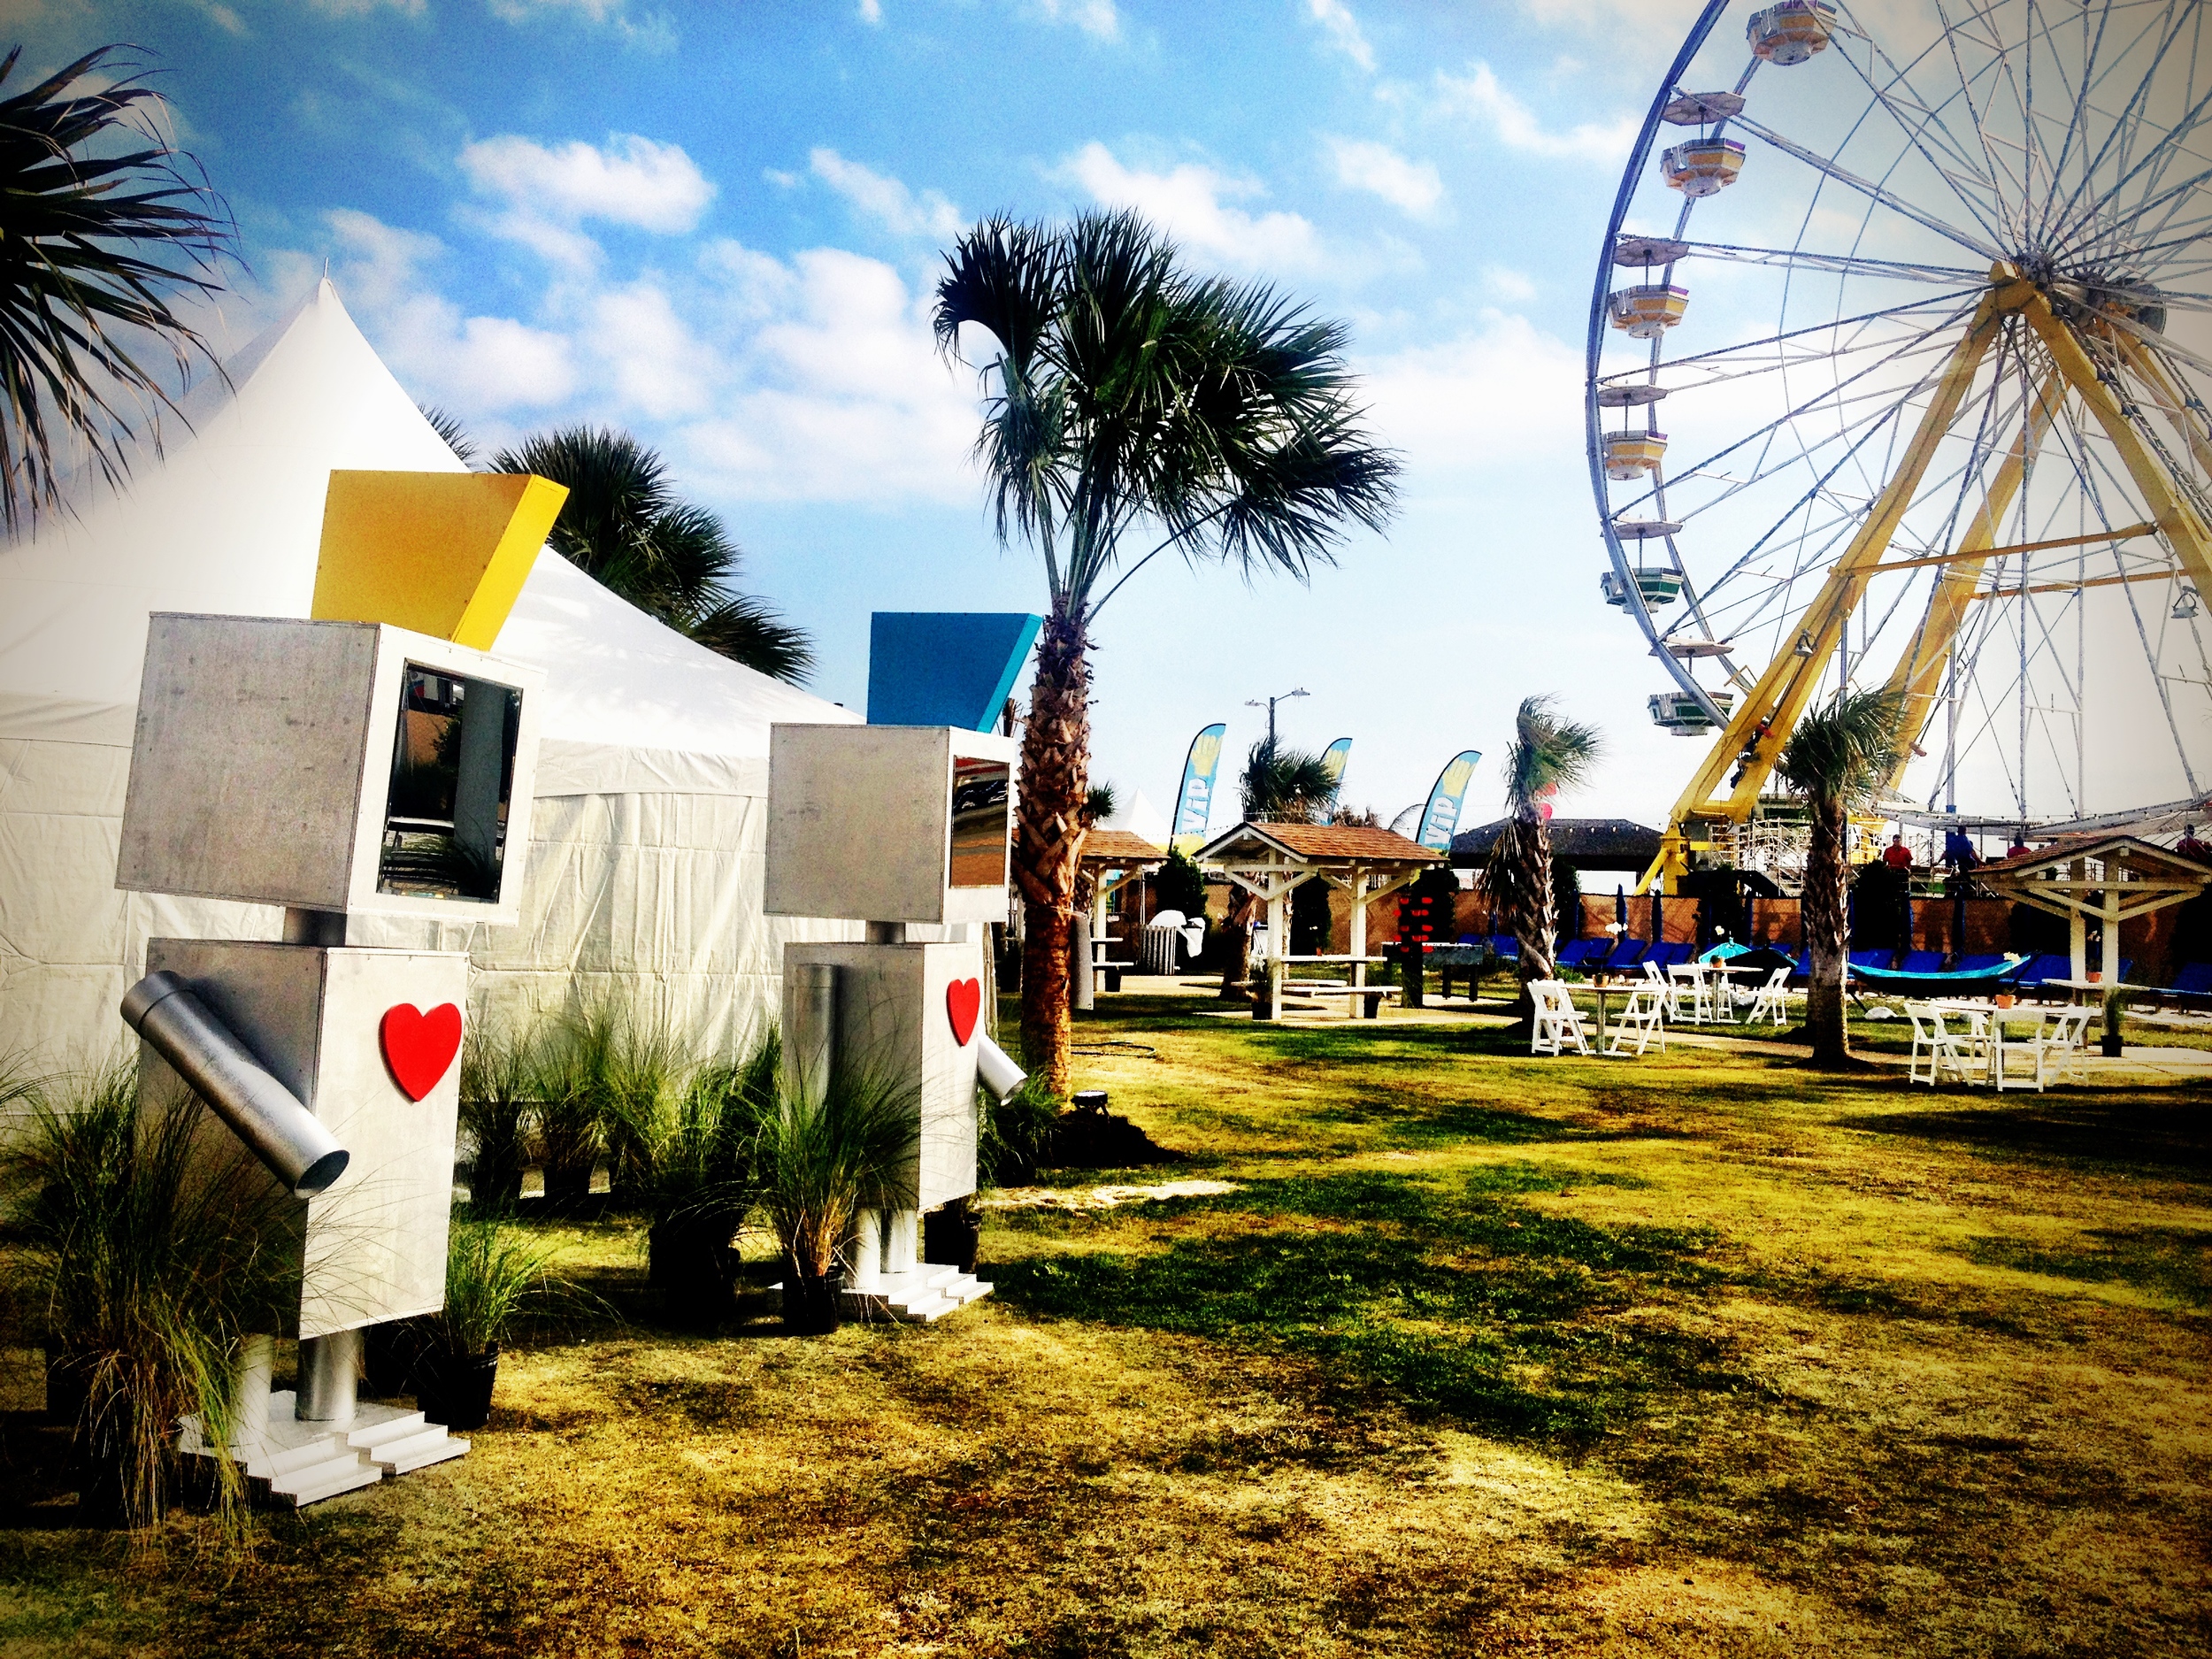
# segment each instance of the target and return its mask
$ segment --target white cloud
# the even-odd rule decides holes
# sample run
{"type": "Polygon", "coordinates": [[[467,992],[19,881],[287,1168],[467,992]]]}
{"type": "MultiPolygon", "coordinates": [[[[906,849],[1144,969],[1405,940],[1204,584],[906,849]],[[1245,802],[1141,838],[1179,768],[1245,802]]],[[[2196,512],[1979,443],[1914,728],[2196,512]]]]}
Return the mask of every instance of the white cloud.
{"type": "Polygon", "coordinates": [[[879,26],[883,19],[880,0],[859,0],[857,11],[860,20],[872,26],[879,26]]]}
{"type": "Polygon", "coordinates": [[[1509,267],[1493,265],[1485,267],[1481,275],[1486,290],[1491,296],[1509,303],[1518,303],[1534,298],[1539,291],[1537,284],[1527,274],[1509,267]]]}
{"type": "Polygon", "coordinates": [[[678,40],[672,22],[664,14],[651,12],[633,17],[626,0],[488,0],[493,14],[510,23],[522,25],[539,16],[565,16],[616,32],[626,43],[649,51],[664,52],[674,50],[678,40]]]}
{"type": "Polygon", "coordinates": [[[1280,211],[1255,214],[1223,204],[1222,198],[1263,195],[1264,189],[1256,180],[1235,179],[1200,164],[1186,163],[1163,173],[1125,167],[1104,145],[1094,140],[1064,163],[1064,170],[1103,205],[1134,207],[1192,250],[1202,252],[1231,265],[1279,270],[1312,270],[1326,263],[1314,227],[1300,215],[1280,211]]]}
{"type": "Polygon", "coordinates": [[[713,385],[720,372],[715,357],[677,312],[666,291],[649,280],[598,295],[592,303],[589,342],[622,403],[656,419],[699,415],[711,407],[713,385]]]}
{"type": "Polygon", "coordinates": [[[703,262],[727,308],[730,369],[715,398],[716,415],[685,427],[682,445],[693,467],[733,495],[759,499],[887,501],[914,498],[972,505],[979,497],[967,454],[980,418],[972,379],[938,357],[928,322],[926,289],[910,293],[900,273],[888,265],[838,250],[820,248],[782,261],[725,241],[711,246],[703,262]]]}
{"type": "Polygon", "coordinates": [[[1118,36],[1120,20],[1113,0],[1033,0],[1034,11],[1048,21],[1070,24],[1096,39],[1113,40],[1118,36]]]}
{"type": "Polygon", "coordinates": [[[1508,148],[1530,154],[1618,163],[1626,154],[1636,133],[1636,121],[1626,116],[1607,124],[1583,123],[1564,134],[1548,133],[1528,107],[1502,86],[1487,64],[1477,59],[1469,76],[1462,79],[1440,72],[1435,79],[1447,108],[1483,119],[1508,148]]]}
{"type": "MultiPolygon", "coordinates": [[[[940,192],[931,188],[916,195],[902,181],[842,157],[834,149],[817,148],[809,152],[810,171],[864,213],[897,236],[927,235],[943,241],[957,235],[964,222],[957,209],[940,192]]],[[[771,181],[781,181],[772,173],[771,181]]]]}
{"type": "Polygon", "coordinates": [[[1582,442],[1582,365],[1580,352],[1518,317],[1490,313],[1479,331],[1434,345],[1416,348],[1363,364],[1371,418],[1380,438],[1404,452],[1416,472],[1468,472],[1579,454],[1582,442]]]}
{"type": "Polygon", "coordinates": [[[1422,218],[1433,214],[1443,201],[1444,187],[1433,163],[1412,161],[1378,142],[1328,136],[1325,140],[1340,184],[1371,193],[1414,217],[1422,218]]]}
{"type": "Polygon", "coordinates": [[[1321,25],[1333,47],[1370,73],[1376,66],[1373,51],[1355,16],[1342,0],[1308,0],[1310,12],[1314,20],[1321,25]]]}
{"type": "Polygon", "coordinates": [[[383,358],[413,394],[426,399],[455,403],[470,411],[547,407],[568,399],[578,382],[568,339],[505,317],[464,317],[457,307],[425,287],[419,267],[444,252],[437,239],[385,225],[366,213],[338,209],[326,215],[336,244],[332,273],[348,303],[374,333],[383,358]]]}
{"type": "Polygon", "coordinates": [[[338,19],[357,18],[388,8],[411,17],[421,17],[426,10],[426,0],[307,0],[311,9],[327,16],[338,19]]]}
{"type": "Polygon", "coordinates": [[[460,154],[460,164],[480,191],[505,197],[518,208],[563,220],[595,219],[670,234],[692,230],[717,190],[681,148],[632,134],[614,134],[603,150],[577,140],[553,150],[516,134],[504,134],[468,144],[460,154]]]}

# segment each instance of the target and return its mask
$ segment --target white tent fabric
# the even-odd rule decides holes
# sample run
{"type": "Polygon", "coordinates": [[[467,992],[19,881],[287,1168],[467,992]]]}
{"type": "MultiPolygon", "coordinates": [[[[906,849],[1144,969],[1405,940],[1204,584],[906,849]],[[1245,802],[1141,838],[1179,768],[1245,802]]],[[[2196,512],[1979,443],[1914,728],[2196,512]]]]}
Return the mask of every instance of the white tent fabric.
{"type": "MultiPolygon", "coordinates": [[[[277,909],[116,892],[112,877],[149,613],[159,611],[305,617],[311,605],[326,477],[333,468],[458,471],[463,465],[376,357],[327,283],[227,365],[230,386],[204,388],[188,435],[138,462],[130,483],[0,552],[0,1055],[19,1049],[50,1064],[83,1063],[120,1043],[117,1003],[154,935],[274,939],[281,924],[277,909]]],[[[854,722],[857,715],[710,653],[622,602],[548,549],[541,553],[495,652],[546,671],[546,701],[521,924],[512,929],[408,922],[353,927],[360,941],[471,949],[476,1006],[517,1016],[609,992],[710,1042],[734,1041],[774,1006],[785,939],[856,936],[854,927],[763,917],[762,857],[769,726],[777,721],[854,722]]]]}

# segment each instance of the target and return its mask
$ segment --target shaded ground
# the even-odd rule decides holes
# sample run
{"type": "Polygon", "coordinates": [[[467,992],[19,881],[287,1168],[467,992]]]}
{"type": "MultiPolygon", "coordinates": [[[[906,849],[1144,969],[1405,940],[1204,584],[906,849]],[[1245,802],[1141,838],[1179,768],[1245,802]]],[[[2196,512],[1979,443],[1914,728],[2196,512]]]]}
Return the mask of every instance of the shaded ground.
{"type": "Polygon", "coordinates": [[[202,1523],[180,1515],[150,1551],[81,1530],[24,1360],[1,1371],[0,1655],[197,1654],[1686,1654],[2183,1655],[2212,1649],[2206,1521],[2212,1225],[2203,1087],[2019,1095],[1908,1089],[1891,1074],[1834,1083],[1767,1056],[1700,1048],[1627,1063],[1531,1061],[1498,1032],[1462,1025],[1282,1030],[1207,1018],[1187,1002],[1121,1000],[1096,1028],[1151,1047],[1079,1063],[1180,1165],[1064,1179],[1230,1181],[1236,1191],[1105,1209],[994,1213],[982,1248],[998,1295],[935,1329],[849,1329],[826,1340],[785,1340],[766,1317],[707,1337],[653,1328],[634,1238],[618,1222],[575,1232],[571,1258],[641,1322],[523,1346],[503,1361],[495,1418],[468,1458],[265,1523],[255,1558],[234,1569],[203,1555],[202,1523]]]}

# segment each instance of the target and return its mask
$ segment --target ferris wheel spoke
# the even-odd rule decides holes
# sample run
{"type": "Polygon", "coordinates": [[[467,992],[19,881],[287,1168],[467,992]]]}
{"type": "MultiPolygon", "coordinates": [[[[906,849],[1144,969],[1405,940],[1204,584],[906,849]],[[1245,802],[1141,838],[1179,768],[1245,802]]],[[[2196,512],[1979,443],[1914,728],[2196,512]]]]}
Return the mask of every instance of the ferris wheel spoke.
{"type": "MultiPolygon", "coordinates": [[[[2083,197],[2111,156],[2115,145],[2124,145],[2140,117],[2130,115],[2148,96],[2153,81],[2183,31],[2177,23],[2159,41],[2143,76],[2134,91],[2117,111],[2107,111],[2088,102],[2088,93],[2097,85],[2093,58],[2085,67],[2084,98],[2075,123],[2077,129],[2086,129],[2080,114],[2093,111],[2111,124],[2094,156],[2087,155],[2086,144],[2081,176],[2062,208],[2047,219],[2044,234],[2068,220],[2083,204],[2083,197]]],[[[2136,45],[2154,32],[2147,22],[2144,30],[2121,50],[2120,63],[2124,63],[2136,45]]],[[[2170,4],[2164,9],[2168,19],[2174,15],[2170,4]]],[[[2117,74],[2121,68],[2116,62],[2110,73],[2117,74]]],[[[2123,148],[2121,166],[2126,166],[2123,148]]],[[[2112,199],[2113,191],[2107,191],[2106,199],[2112,199]]]]}
{"type": "Polygon", "coordinates": [[[2001,224],[1992,221],[1993,211],[2000,222],[2002,218],[2002,191],[1993,175],[1975,175],[1973,154],[1950,131],[1939,109],[1914,96],[1909,99],[1899,96],[1892,88],[1898,84],[1911,85],[1893,65],[1890,86],[1879,85],[1871,73],[1847,52],[1842,58],[1859,76],[1869,93],[1905,133],[1913,148],[1951,188],[1954,194],[1987,236],[1997,242],[2007,239],[2001,224]],[[1930,130],[1941,135],[1940,149],[1952,159],[1949,166],[1930,151],[1930,130]],[[1978,188],[1988,194],[1988,201],[1978,201],[1973,191],[1978,188]],[[1967,171],[1964,179],[1955,168],[1967,171]]]}
{"type": "MultiPolygon", "coordinates": [[[[2056,244],[2061,252],[2108,242],[2125,228],[2170,201],[2181,198],[2212,177],[2212,166],[2199,169],[2183,181],[2147,196],[2130,211],[2116,214],[2100,226],[2093,216],[2085,218],[2066,238],[2056,244]]],[[[2143,171],[2159,161],[2204,122],[2212,110],[2212,90],[2208,90],[2149,151],[2127,169],[2107,191],[2105,199],[2116,202],[2143,171]]]]}
{"type": "MultiPolygon", "coordinates": [[[[1775,360],[1752,373],[1767,373],[1786,361],[1778,349],[1819,335],[1889,319],[1902,319],[1916,312],[1927,312],[1936,319],[1915,335],[1916,342],[1928,340],[1970,314],[1983,288],[1978,284],[1975,288],[1957,290],[1861,312],[1848,318],[1822,322],[1726,347],[1664,360],[1667,369],[1701,368],[1759,351],[1776,350],[1775,360]]],[[[1833,357],[1833,351],[1808,349],[1805,357],[1833,357]]],[[[1619,381],[1621,373],[1601,377],[1601,384],[1619,381]]],[[[1718,380],[1744,378],[1740,375],[1724,375],[1718,380]]]]}
{"type": "MultiPolygon", "coordinates": [[[[2008,170],[1996,156],[1983,116],[1974,99],[1973,81],[1959,55],[1959,42],[1965,30],[1951,26],[1941,0],[1936,0],[1937,16],[1945,22],[1944,42],[1958,81],[1960,100],[1963,103],[1992,182],[1998,187],[2000,219],[2009,219],[2004,211],[2001,184],[2008,170]]],[[[2001,66],[2005,61],[2002,45],[1994,40],[1973,42],[1993,54],[1995,65],[2001,66]]],[[[2008,222],[2004,225],[2002,240],[2016,246],[2021,239],[2021,226],[2008,222]]],[[[2021,200],[2024,203],[2028,189],[2029,159],[2024,154],[2019,180],[2021,200]]]]}
{"type": "Polygon", "coordinates": [[[1863,179],[1834,162],[1743,116],[1737,117],[1736,124],[1765,142],[1837,181],[1955,242],[1994,262],[2003,257],[1992,243],[1970,235],[1910,204],[1884,188],[1863,179]]]}
{"type": "MultiPolygon", "coordinates": [[[[2060,451],[2067,456],[2085,498],[2108,526],[2112,522],[2098,482],[2098,473],[2103,471],[2115,489],[2125,493],[2125,487],[2101,458],[2101,451],[2093,447],[2078,417],[2070,405],[2064,411],[2061,426],[2066,438],[2060,451]]],[[[2139,641],[2146,655],[2174,748],[2192,794],[2198,793],[2199,787],[2167,682],[2156,669],[2160,659],[2151,644],[2130,583],[2121,587],[2134,625],[2139,641]]]]}
{"type": "Polygon", "coordinates": [[[1823,254],[1802,250],[1772,249],[1732,244],[1692,242],[1685,244],[1689,257],[1759,265],[1786,266],[1825,272],[1948,285],[1953,288],[1980,280],[1984,273],[1968,267],[1878,259],[1861,256],[1823,254]]]}
{"type": "MultiPolygon", "coordinates": [[[[2158,138],[2149,151],[2123,175],[2119,188],[2131,183],[2135,173],[2147,170],[2142,187],[2147,191],[2158,189],[2168,167],[2180,156],[2187,153],[2201,162],[2212,159],[2190,150],[2186,141],[2201,121],[2201,112],[2193,112],[2191,118],[2177,124],[2153,111],[2154,94],[2135,102],[2131,106],[2136,111],[2129,127],[2128,142],[2131,152],[2147,124],[2158,138]]],[[[2202,8],[2193,5],[2185,9],[2182,15],[2191,18],[2199,37],[2202,32],[2202,8]]],[[[2190,56],[2193,58],[2201,40],[2192,42],[2190,56]]],[[[2154,65],[2146,80],[2154,79],[2159,65],[2154,65]]],[[[2177,43],[2181,32],[2177,28],[2172,38],[2177,43]]]]}

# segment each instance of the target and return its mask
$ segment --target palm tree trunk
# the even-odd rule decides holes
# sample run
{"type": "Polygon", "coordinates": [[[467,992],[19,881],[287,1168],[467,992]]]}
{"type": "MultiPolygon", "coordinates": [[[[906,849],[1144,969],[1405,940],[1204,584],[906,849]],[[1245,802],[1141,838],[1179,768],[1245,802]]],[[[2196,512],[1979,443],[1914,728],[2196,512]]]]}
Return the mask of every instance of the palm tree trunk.
{"type": "Polygon", "coordinates": [[[1506,833],[1512,838],[1516,878],[1511,886],[1511,927],[1519,947],[1521,981],[1556,979],[1555,912],[1555,909],[1548,824],[1539,816],[1517,817],[1506,833]]]}
{"type": "Polygon", "coordinates": [[[1021,1033],[1025,1064],[1056,1096],[1065,1097],[1070,1085],[1069,952],[1078,867],[1083,838],[1082,813],[1088,794],[1087,642],[1085,619],[1056,603],[1041,637],[1028,718],[1025,726],[1012,868],[1025,908],[1021,1033]]]}
{"type": "Polygon", "coordinates": [[[1845,1008],[1845,969],[1847,952],[1847,916],[1846,811],[1840,798],[1816,797],[1811,801],[1812,829],[1801,905],[1804,942],[1809,954],[1807,1025],[1815,1065],[1841,1066],[1850,1060],[1845,1008]]]}

